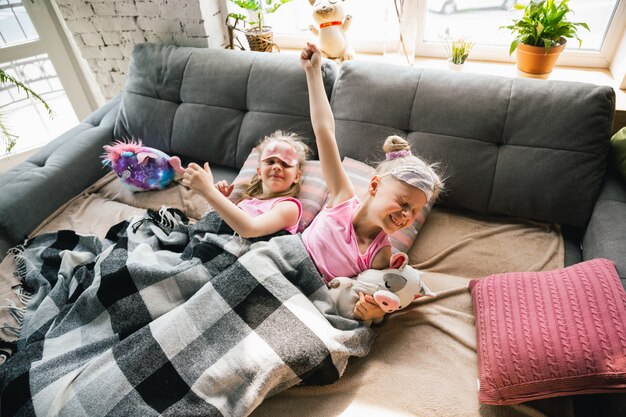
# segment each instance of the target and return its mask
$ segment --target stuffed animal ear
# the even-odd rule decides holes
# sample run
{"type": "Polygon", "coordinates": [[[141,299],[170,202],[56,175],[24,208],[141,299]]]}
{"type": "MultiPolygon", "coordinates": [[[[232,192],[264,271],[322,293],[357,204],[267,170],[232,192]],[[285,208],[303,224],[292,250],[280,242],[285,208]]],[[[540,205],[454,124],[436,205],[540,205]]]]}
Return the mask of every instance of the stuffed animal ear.
{"type": "Polygon", "coordinates": [[[407,264],[408,262],[408,255],[402,252],[398,252],[398,253],[393,254],[390,259],[390,268],[402,270],[407,264]]]}
{"type": "Polygon", "coordinates": [[[314,5],[316,0],[309,0],[310,5],[313,6],[314,5]]]}
{"type": "Polygon", "coordinates": [[[182,168],[182,163],[179,157],[175,156],[171,157],[168,161],[170,165],[174,170],[176,173],[184,174],[186,169],[182,168]]]}
{"type": "Polygon", "coordinates": [[[147,162],[147,158],[159,159],[158,158],[158,156],[153,152],[145,151],[141,151],[136,154],[139,164],[145,165],[147,162]]]}

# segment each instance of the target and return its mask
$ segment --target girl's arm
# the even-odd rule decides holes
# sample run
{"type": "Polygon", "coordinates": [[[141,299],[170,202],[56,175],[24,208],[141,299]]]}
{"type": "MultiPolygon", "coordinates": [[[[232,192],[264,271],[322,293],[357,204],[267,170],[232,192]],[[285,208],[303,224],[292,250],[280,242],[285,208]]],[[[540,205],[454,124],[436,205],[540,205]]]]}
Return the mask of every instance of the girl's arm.
{"type": "MultiPolygon", "coordinates": [[[[364,295],[360,292],[360,296],[355,306],[354,313],[353,311],[354,317],[360,320],[366,320],[384,317],[385,313],[370,295],[364,295]]],[[[371,265],[372,269],[382,270],[390,267],[390,260],[392,253],[391,246],[384,246],[375,255],[371,265]]]]}
{"type": "Polygon", "coordinates": [[[308,86],[311,120],[316,139],[322,171],[329,190],[329,198],[327,202],[327,207],[332,207],[345,201],[355,195],[353,186],[342,165],[340,156],[335,137],[335,123],[333,114],[325,92],[321,70],[321,54],[316,45],[307,43],[307,47],[303,49],[300,60],[305,72],[308,86]]]}
{"type": "Polygon", "coordinates": [[[299,209],[296,203],[289,201],[282,201],[274,205],[272,209],[265,213],[256,217],[252,217],[239,208],[220,191],[213,183],[213,178],[208,163],[204,164],[204,169],[195,163],[190,163],[186,170],[183,179],[183,184],[190,187],[193,191],[205,198],[207,201],[229,226],[242,237],[249,238],[270,235],[295,224],[299,215],[299,209]]]}

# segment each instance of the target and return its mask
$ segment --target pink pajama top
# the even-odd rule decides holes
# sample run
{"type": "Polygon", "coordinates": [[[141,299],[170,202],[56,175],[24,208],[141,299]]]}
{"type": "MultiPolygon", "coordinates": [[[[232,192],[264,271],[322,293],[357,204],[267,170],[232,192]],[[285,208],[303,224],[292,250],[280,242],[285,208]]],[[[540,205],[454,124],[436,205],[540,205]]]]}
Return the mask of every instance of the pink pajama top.
{"type": "Polygon", "coordinates": [[[304,245],[321,275],[327,283],[337,276],[354,277],[366,269],[371,269],[373,260],[377,252],[382,248],[390,245],[388,236],[382,229],[364,253],[360,252],[355,231],[352,224],[353,214],[360,204],[360,200],[355,196],[332,208],[324,207],[302,234],[304,245]]]}
{"type": "Polygon", "coordinates": [[[278,197],[276,198],[262,200],[254,198],[245,199],[239,202],[237,206],[252,217],[256,217],[267,212],[272,209],[275,204],[284,201],[293,201],[298,207],[298,217],[295,223],[285,229],[288,233],[295,234],[298,228],[298,225],[302,215],[302,206],[299,200],[292,197],[278,197]]]}

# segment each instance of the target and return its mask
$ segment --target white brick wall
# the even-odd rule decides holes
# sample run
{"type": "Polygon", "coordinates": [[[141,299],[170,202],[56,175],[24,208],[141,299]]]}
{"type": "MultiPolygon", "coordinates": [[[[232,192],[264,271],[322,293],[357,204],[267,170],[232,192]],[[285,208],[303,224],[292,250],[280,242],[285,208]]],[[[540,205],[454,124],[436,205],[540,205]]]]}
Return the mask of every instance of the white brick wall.
{"type": "Polygon", "coordinates": [[[73,36],[82,55],[87,61],[106,99],[110,99],[121,91],[125,83],[130,58],[133,46],[138,43],[147,42],[175,44],[183,46],[222,48],[226,43],[221,29],[224,19],[221,14],[217,0],[55,0],[61,14],[73,36]]]}

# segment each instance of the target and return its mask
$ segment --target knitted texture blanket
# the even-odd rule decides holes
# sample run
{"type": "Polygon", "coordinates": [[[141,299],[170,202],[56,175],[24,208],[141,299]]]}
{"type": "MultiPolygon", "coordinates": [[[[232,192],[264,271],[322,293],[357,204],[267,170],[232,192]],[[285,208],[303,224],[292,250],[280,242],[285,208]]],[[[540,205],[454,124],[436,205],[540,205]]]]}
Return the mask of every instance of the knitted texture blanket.
{"type": "Polygon", "coordinates": [[[177,210],[162,210],[135,217],[111,228],[104,240],[67,231],[39,235],[14,252],[18,273],[32,295],[26,311],[17,351],[0,369],[1,415],[128,416],[179,415],[248,416],[266,397],[298,384],[327,384],[336,381],[344,372],[349,356],[366,356],[373,339],[373,332],[359,323],[338,315],[326,288],[297,235],[279,236],[253,243],[232,235],[232,231],[212,212],[191,226],[177,210]]]}

